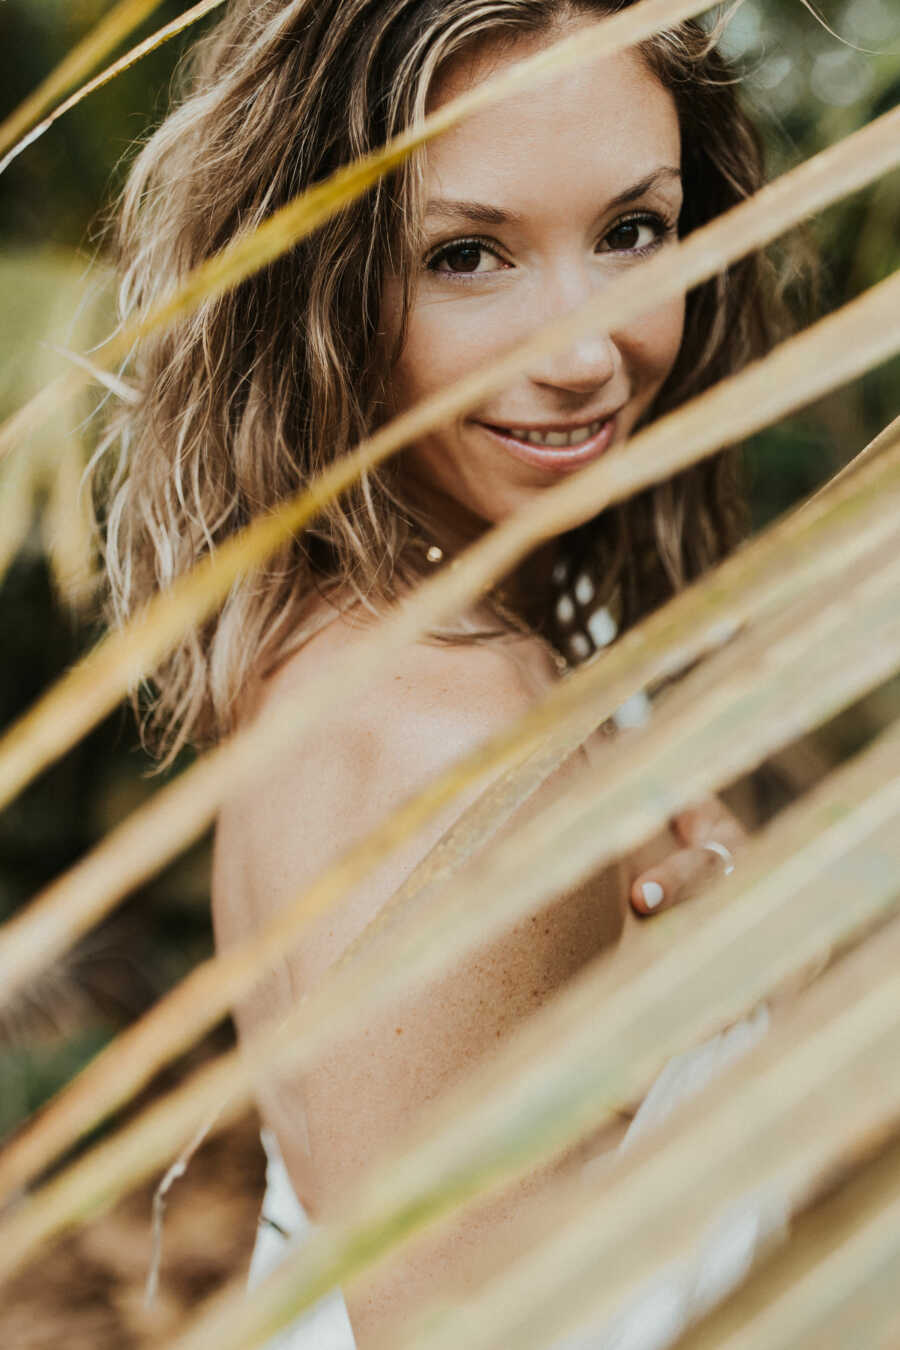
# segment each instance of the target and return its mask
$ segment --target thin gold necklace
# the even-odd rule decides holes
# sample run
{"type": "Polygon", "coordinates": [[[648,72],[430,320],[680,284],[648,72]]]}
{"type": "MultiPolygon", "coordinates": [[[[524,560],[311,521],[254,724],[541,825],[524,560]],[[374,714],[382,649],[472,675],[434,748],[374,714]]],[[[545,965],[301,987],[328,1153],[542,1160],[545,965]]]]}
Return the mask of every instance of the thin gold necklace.
{"type": "MultiPolygon", "coordinates": [[[[553,640],[527,623],[496,587],[490,594],[490,602],[500,618],[504,619],[516,631],[538,640],[546,650],[558,674],[562,676],[611,644],[618,635],[621,622],[621,591],[617,586],[605,603],[597,602],[597,584],[586,566],[579,568],[573,577],[570,562],[563,559],[554,566],[553,579],[555,594],[553,609],[553,626],[559,641],[553,640]]],[[[445,560],[444,550],[434,542],[425,546],[425,560],[433,567],[445,560]]]]}
{"type": "MultiPolygon", "coordinates": [[[[506,622],[513,630],[538,641],[545,650],[560,679],[585,662],[613,643],[619,634],[622,618],[622,588],[617,583],[603,603],[598,598],[598,589],[589,567],[583,566],[573,570],[568,560],[560,560],[554,568],[553,579],[556,595],[553,610],[554,627],[561,635],[561,646],[557,645],[541,632],[531,627],[495,588],[490,594],[489,601],[498,618],[506,622]]],[[[616,737],[621,731],[644,725],[651,706],[645,691],[639,691],[597,726],[597,731],[608,737],[616,737]]],[[[425,544],[425,557],[430,566],[437,566],[445,560],[444,551],[438,544],[425,544]]]]}

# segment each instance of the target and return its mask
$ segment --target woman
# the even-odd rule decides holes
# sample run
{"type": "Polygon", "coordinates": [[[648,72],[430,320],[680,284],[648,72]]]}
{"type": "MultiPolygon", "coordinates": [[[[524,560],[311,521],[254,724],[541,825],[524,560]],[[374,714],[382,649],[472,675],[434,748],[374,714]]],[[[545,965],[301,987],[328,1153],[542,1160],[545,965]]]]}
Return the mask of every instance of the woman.
{"type": "MultiPolygon", "coordinates": [[[[119,620],[250,518],[288,496],[377,425],[474,368],[755,190],[762,180],[758,139],[738,104],[732,74],[702,26],[692,23],[543,83],[470,118],[256,277],[136,353],[139,401],[121,414],[122,459],[110,506],[107,556],[119,620]]],[[[235,585],[219,617],[184,641],[159,675],[147,726],[171,755],[186,742],[209,744],[344,660],[391,601],[557,480],[604,454],[626,453],[629,434],[759,354],[773,338],[775,303],[765,260],[755,256],[691,294],[608,334],[598,331],[539,363],[481,407],[420,440],[346,494],[263,571],[235,585]]],[[[734,456],[726,453],[544,545],[452,626],[400,653],[390,673],[279,759],[267,776],[220,814],[212,900],[219,943],[237,943],[418,787],[523,710],[558,676],[721,558],[737,543],[742,516],[734,456]]],[[[508,65],[625,6],[600,0],[360,0],[239,2],[197,50],[189,93],[139,156],[126,194],[122,236],[125,310],[148,306],[182,274],[311,183],[508,65]]],[[[690,894],[729,857],[741,830],[717,801],[685,813],[637,856],[605,870],[466,960],[451,976],[373,1023],[298,1082],[267,1093],[262,1114],[287,1163],[289,1228],[332,1214],[372,1161],[436,1098],[595,956],[622,939],[637,912],[645,914],[690,894]]],[[[461,799],[311,930],[237,1013],[242,1034],[252,1033],[323,979],[467,803],[461,799]]],[[[350,1323],[361,1348],[449,1278],[462,1293],[476,1281],[480,1242],[511,1227],[532,1180],[407,1253],[349,1303],[350,1323]]],[[[353,1344],[340,1299],[291,1345],[353,1344]]],[[[604,737],[598,732],[529,804],[536,811],[588,757],[603,772],[604,737]]]]}

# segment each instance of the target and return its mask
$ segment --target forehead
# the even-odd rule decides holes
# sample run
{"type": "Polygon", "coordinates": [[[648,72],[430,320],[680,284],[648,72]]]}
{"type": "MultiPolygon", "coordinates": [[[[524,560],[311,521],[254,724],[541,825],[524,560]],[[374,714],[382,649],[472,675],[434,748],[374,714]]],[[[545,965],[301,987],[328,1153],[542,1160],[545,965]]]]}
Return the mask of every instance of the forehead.
{"type": "MultiPolygon", "coordinates": [[[[664,166],[681,165],[681,137],[674,100],[636,51],[597,58],[577,70],[556,75],[477,113],[430,144],[424,156],[430,195],[476,198],[518,211],[558,209],[565,203],[575,206],[580,195],[589,195],[596,205],[597,193],[612,196],[664,166]]],[[[513,63],[545,47],[562,35],[558,30],[552,35],[524,36],[513,43],[489,38],[452,59],[437,77],[429,101],[431,109],[440,106],[513,63]]]]}

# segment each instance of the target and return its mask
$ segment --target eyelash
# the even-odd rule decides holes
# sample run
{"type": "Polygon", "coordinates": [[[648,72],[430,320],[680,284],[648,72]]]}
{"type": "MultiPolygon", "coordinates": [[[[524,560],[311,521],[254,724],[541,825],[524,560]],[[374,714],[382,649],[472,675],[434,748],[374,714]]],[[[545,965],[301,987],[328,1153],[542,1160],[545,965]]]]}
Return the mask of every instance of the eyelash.
{"type": "MultiPolygon", "coordinates": [[[[666,239],[676,232],[676,223],[655,212],[638,212],[624,217],[613,225],[604,237],[630,224],[651,225],[657,229],[657,237],[649,244],[637,249],[608,250],[633,257],[645,256],[653,251],[666,239]]],[[[472,235],[454,239],[440,246],[425,258],[425,269],[438,272],[437,265],[456,250],[466,246],[480,247],[501,261],[506,261],[491,240],[472,235]]],[[[439,274],[467,281],[482,274],[447,271],[439,274]]]]}

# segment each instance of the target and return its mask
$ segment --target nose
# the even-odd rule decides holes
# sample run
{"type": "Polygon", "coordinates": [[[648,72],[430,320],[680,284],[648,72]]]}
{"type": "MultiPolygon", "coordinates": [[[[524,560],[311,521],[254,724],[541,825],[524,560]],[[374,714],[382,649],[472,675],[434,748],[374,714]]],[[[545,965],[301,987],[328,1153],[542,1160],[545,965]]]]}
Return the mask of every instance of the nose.
{"type": "MultiPolygon", "coordinates": [[[[530,379],[536,385],[588,397],[614,379],[623,367],[622,353],[614,337],[599,331],[588,330],[572,343],[538,360],[529,370],[530,379]]],[[[555,317],[570,313],[586,303],[597,284],[579,270],[579,275],[563,278],[557,274],[550,283],[551,293],[545,296],[546,303],[539,307],[540,313],[535,315],[534,329],[555,317]]]]}
{"type": "Polygon", "coordinates": [[[530,378],[536,385],[581,395],[590,395],[610,383],[621,370],[622,358],[620,350],[612,337],[600,333],[584,335],[570,346],[545,357],[530,370],[530,378]]]}

